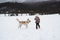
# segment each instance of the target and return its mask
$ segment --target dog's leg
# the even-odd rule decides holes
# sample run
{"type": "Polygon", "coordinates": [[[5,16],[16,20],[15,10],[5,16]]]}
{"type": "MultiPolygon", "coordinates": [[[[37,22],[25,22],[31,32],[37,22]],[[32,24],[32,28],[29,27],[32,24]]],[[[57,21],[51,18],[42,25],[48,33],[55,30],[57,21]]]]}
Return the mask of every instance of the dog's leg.
{"type": "Polygon", "coordinates": [[[20,29],[22,25],[23,24],[20,24],[20,29]]]}
{"type": "Polygon", "coordinates": [[[28,25],[26,23],[26,28],[28,28],[28,25]]]}
{"type": "Polygon", "coordinates": [[[23,25],[19,24],[18,28],[22,29],[21,28],[21,26],[23,25]]]}
{"type": "Polygon", "coordinates": [[[19,24],[18,29],[20,26],[19,24]]]}

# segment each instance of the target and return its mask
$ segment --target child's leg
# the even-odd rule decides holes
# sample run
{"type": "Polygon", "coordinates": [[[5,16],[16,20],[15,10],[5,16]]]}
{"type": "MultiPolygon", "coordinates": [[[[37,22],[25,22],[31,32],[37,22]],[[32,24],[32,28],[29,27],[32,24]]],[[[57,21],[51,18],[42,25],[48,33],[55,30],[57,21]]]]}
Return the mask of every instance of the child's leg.
{"type": "Polygon", "coordinates": [[[38,23],[36,23],[36,29],[38,29],[38,23]]]}
{"type": "Polygon", "coordinates": [[[38,24],[39,29],[40,27],[39,22],[38,24]]]}

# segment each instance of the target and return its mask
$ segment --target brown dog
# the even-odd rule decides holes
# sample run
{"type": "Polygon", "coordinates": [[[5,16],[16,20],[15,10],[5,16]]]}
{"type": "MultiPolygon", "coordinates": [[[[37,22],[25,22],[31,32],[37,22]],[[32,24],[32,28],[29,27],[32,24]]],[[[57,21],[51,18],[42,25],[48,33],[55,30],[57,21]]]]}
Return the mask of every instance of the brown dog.
{"type": "Polygon", "coordinates": [[[18,29],[20,26],[20,29],[22,25],[26,25],[26,29],[28,25],[31,21],[28,19],[26,20],[28,21],[20,21],[19,19],[15,19],[19,22],[19,26],[18,29]]]}

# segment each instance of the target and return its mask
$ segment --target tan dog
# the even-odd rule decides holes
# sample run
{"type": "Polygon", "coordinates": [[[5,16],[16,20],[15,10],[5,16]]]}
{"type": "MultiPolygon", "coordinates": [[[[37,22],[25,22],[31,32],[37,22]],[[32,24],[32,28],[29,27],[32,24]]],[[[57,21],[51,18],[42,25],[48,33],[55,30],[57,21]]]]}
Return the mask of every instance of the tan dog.
{"type": "Polygon", "coordinates": [[[26,25],[26,29],[29,23],[30,22],[31,22],[28,18],[27,21],[20,21],[19,19],[15,19],[19,22],[19,26],[18,29],[20,26],[20,29],[22,25],[26,25]]]}

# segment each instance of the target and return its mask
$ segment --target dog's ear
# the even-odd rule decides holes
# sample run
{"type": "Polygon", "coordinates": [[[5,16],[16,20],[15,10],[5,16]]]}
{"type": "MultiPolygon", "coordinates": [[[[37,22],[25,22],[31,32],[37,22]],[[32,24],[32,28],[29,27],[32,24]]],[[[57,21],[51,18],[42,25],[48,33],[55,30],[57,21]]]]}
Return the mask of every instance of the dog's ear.
{"type": "Polygon", "coordinates": [[[31,22],[29,18],[27,19],[30,23],[31,22]]]}
{"type": "Polygon", "coordinates": [[[30,18],[26,19],[29,20],[29,19],[30,18]]]}
{"type": "Polygon", "coordinates": [[[28,18],[27,20],[29,20],[28,18]]]}

